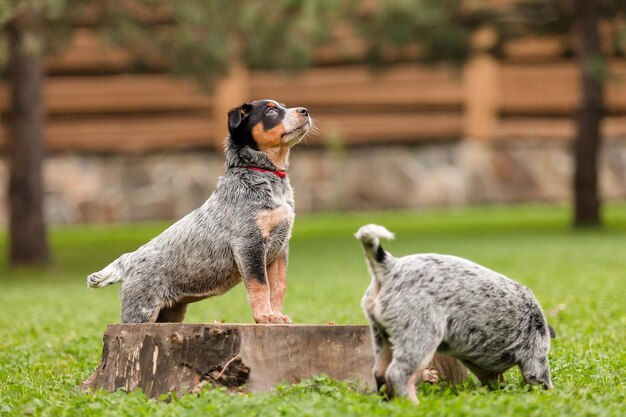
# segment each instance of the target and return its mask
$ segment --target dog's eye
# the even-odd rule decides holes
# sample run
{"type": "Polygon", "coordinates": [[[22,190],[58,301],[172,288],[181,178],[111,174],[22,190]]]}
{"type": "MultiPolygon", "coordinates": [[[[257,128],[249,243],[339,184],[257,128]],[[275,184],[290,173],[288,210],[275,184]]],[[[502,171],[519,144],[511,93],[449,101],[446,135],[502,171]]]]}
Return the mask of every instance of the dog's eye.
{"type": "Polygon", "coordinates": [[[267,110],[266,114],[271,117],[277,116],[278,112],[275,108],[271,108],[271,107],[267,110]]]}

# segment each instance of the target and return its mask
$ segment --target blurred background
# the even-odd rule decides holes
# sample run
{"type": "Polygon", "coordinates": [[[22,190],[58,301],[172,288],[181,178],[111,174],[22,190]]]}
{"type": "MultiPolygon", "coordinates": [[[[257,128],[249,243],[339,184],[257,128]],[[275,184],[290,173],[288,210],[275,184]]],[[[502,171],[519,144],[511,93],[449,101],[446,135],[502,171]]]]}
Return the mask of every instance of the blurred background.
{"type": "Polygon", "coordinates": [[[289,174],[295,190],[298,212],[440,207],[527,202],[571,203],[573,225],[601,225],[601,201],[626,199],[626,82],[625,1],[545,0],[500,0],[468,1],[404,0],[144,1],[11,0],[0,4],[1,45],[0,122],[0,227],[9,230],[11,260],[15,263],[47,262],[46,226],[51,224],[123,222],[180,218],[206,201],[222,172],[227,110],[245,101],[271,98],[292,106],[307,106],[321,132],[292,150],[289,174]]]}

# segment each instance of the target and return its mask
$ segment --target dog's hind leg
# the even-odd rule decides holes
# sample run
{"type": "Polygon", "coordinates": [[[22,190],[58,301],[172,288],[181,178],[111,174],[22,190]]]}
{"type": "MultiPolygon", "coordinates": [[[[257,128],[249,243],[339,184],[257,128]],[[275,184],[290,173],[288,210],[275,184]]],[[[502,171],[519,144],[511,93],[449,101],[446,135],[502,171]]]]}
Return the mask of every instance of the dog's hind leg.
{"type": "Polygon", "coordinates": [[[436,351],[436,346],[428,354],[422,355],[420,359],[416,357],[406,357],[395,352],[392,360],[385,374],[385,378],[388,385],[390,399],[395,396],[404,397],[408,397],[414,404],[420,404],[415,391],[421,380],[422,371],[426,369],[436,351]]]}
{"type": "Polygon", "coordinates": [[[413,402],[418,403],[415,392],[411,393],[415,398],[410,397],[409,384],[412,383],[414,388],[415,381],[410,381],[413,375],[416,371],[417,366],[411,359],[396,355],[392,360],[385,373],[385,378],[387,385],[387,394],[390,399],[396,397],[404,397],[409,396],[413,402]]]}
{"type": "Polygon", "coordinates": [[[144,305],[138,304],[131,306],[126,306],[122,305],[121,318],[121,323],[152,323],[156,322],[160,310],[160,306],[156,305],[144,305]]]}
{"type": "Polygon", "coordinates": [[[412,336],[397,340],[392,336],[390,337],[393,347],[393,359],[386,372],[385,377],[386,381],[389,386],[392,395],[402,396],[406,396],[415,404],[419,403],[416,393],[416,386],[422,381],[422,373],[428,366],[432,360],[442,339],[442,331],[437,334],[432,333],[433,326],[427,321],[422,321],[420,316],[420,321],[410,323],[412,328],[404,334],[412,336]]]}
{"type": "Polygon", "coordinates": [[[132,284],[123,280],[120,294],[121,300],[121,319],[122,323],[154,323],[157,319],[162,306],[160,299],[153,294],[151,290],[144,285],[132,284]]]}
{"type": "Polygon", "coordinates": [[[165,307],[161,309],[155,322],[183,322],[186,313],[187,305],[188,304],[183,303],[170,307],[165,307]]]}
{"type": "Polygon", "coordinates": [[[373,336],[375,359],[375,363],[373,369],[373,374],[376,384],[377,392],[380,392],[383,386],[386,386],[385,374],[392,360],[392,348],[387,335],[382,328],[376,323],[374,319],[369,316],[373,336]]]}

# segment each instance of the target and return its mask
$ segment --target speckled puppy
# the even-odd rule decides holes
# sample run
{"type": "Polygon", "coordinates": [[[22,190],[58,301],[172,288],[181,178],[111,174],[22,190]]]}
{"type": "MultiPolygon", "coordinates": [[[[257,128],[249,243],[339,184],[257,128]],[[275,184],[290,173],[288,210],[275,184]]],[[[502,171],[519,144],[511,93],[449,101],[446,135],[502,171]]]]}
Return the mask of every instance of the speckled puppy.
{"type": "Polygon", "coordinates": [[[363,244],[372,280],[362,301],[362,305],[370,322],[374,340],[376,361],[373,372],[379,389],[385,383],[391,395],[406,396],[418,404],[415,388],[419,376],[437,351],[457,358],[475,374],[482,384],[494,385],[504,381],[502,374],[514,365],[518,365],[526,382],[530,384],[540,384],[547,389],[552,388],[548,359],[550,337],[554,335],[537,301],[528,288],[500,274],[463,258],[436,254],[418,254],[396,259],[381,248],[379,238],[393,239],[394,235],[380,225],[365,225],[355,235],[363,244]]]}
{"type": "Polygon", "coordinates": [[[89,287],[101,287],[121,280],[121,320],[126,323],[163,322],[179,322],[183,320],[188,303],[224,293],[242,281],[246,287],[253,318],[258,323],[290,323],[289,317],[282,314],[283,300],[285,294],[288,247],[294,216],[294,204],[293,193],[286,172],[290,148],[299,142],[309,131],[311,120],[305,107],[287,108],[275,101],[263,100],[244,104],[228,113],[229,135],[226,140],[226,172],[219,180],[216,190],[203,205],[171,226],[158,236],[134,252],[123,255],[102,270],[89,276],[87,282],[89,287]]]}

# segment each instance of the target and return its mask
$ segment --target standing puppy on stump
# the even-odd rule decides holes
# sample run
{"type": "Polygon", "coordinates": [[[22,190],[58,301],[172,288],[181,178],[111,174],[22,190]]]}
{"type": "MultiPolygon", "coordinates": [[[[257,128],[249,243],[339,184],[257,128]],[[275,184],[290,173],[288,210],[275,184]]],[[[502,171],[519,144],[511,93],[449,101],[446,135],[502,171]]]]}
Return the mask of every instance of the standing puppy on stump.
{"type": "Polygon", "coordinates": [[[291,323],[290,318],[282,313],[286,284],[288,245],[294,218],[294,205],[293,192],[286,174],[289,152],[309,131],[312,121],[304,107],[286,108],[276,101],[263,100],[244,104],[228,113],[229,136],[226,140],[226,172],[219,180],[216,190],[203,205],[171,226],[158,236],[134,252],[123,255],[101,271],[91,274],[87,280],[88,286],[95,288],[121,281],[121,318],[123,323],[182,322],[188,303],[224,293],[243,280],[254,319],[258,323],[291,323]]]}
{"type": "Polygon", "coordinates": [[[414,402],[419,403],[415,390],[419,378],[437,351],[458,359],[468,367],[483,384],[498,384],[504,381],[502,374],[514,365],[518,365],[526,382],[530,384],[540,384],[546,389],[552,388],[548,359],[550,337],[554,335],[536,299],[528,288],[498,273],[465,259],[452,256],[435,254],[420,254],[396,258],[381,248],[379,238],[393,239],[394,235],[382,226],[367,225],[360,228],[356,235],[363,245],[372,279],[362,301],[362,305],[369,320],[373,334],[376,362],[373,372],[379,389],[385,383],[390,395],[407,396],[414,402]]]}

